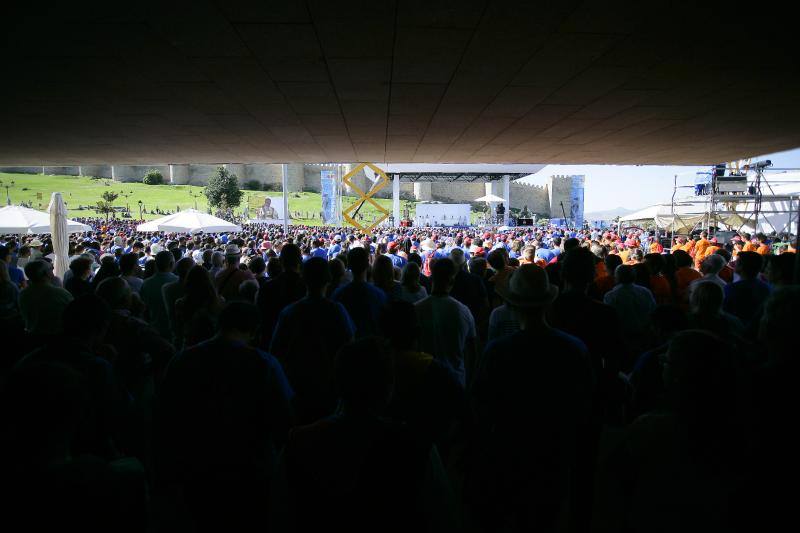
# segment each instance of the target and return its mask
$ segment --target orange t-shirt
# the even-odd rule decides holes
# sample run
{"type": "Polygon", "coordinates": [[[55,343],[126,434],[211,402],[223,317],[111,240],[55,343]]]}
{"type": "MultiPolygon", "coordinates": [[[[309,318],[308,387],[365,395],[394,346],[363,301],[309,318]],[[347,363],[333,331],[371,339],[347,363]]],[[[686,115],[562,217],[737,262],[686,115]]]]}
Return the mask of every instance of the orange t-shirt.
{"type": "Polygon", "coordinates": [[[702,274],[695,270],[689,267],[681,267],[675,271],[677,297],[679,306],[684,309],[688,309],[688,287],[691,282],[702,277],[702,274]]]}
{"type": "Polygon", "coordinates": [[[706,250],[711,244],[709,240],[702,238],[696,242],[695,247],[695,254],[703,256],[706,250]]]}
{"type": "Polygon", "coordinates": [[[649,252],[652,253],[659,253],[659,254],[663,252],[663,247],[660,243],[656,242],[654,242],[649,245],[649,252]]]}
{"type": "Polygon", "coordinates": [[[756,251],[758,253],[761,255],[769,255],[770,251],[770,247],[766,244],[761,244],[763,245],[759,245],[756,251]]]}
{"type": "Polygon", "coordinates": [[[595,266],[595,279],[599,279],[599,278],[607,276],[608,274],[606,270],[605,265],[603,261],[598,261],[595,266]]]}
{"type": "Polygon", "coordinates": [[[758,251],[757,250],[758,248],[756,244],[751,241],[745,244],[742,250],[744,252],[758,251]]]}
{"type": "Polygon", "coordinates": [[[613,276],[606,275],[602,277],[595,279],[595,285],[597,288],[597,293],[600,299],[615,286],[615,280],[613,276]]]}
{"type": "Polygon", "coordinates": [[[659,274],[657,275],[651,275],[649,279],[650,287],[656,302],[659,305],[671,303],[672,298],[672,294],[669,282],[663,275],[659,274]]]}

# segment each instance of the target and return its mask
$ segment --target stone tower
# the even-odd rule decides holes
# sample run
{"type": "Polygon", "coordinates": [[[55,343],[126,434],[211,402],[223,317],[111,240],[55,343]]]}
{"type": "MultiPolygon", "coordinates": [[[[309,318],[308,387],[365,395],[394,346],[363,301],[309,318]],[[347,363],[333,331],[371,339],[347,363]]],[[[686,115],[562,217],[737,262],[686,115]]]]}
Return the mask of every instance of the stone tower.
{"type": "Polygon", "coordinates": [[[582,225],[584,216],[584,176],[580,175],[556,175],[549,178],[547,187],[549,198],[551,218],[564,218],[564,215],[578,225],[582,225]]]}

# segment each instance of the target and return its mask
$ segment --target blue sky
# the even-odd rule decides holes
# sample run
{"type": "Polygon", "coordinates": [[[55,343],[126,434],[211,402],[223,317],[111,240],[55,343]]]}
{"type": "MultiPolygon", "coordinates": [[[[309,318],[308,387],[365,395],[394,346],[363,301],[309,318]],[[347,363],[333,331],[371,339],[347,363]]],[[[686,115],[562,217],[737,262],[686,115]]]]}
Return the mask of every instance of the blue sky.
{"type": "MultiPolygon", "coordinates": [[[[678,185],[693,185],[696,171],[708,171],[710,167],[678,166],[653,166],[649,165],[633,166],[598,165],[549,165],[533,176],[524,180],[531,183],[544,184],[549,176],[560,174],[585,174],[585,212],[603,211],[623,207],[630,209],[638,209],[657,203],[669,201],[672,195],[674,175],[678,175],[678,185]]],[[[775,168],[800,168],[800,148],[780,153],[754,157],[753,162],[769,158],[775,168]]],[[[689,189],[679,189],[679,196],[692,193],[689,189]]]]}

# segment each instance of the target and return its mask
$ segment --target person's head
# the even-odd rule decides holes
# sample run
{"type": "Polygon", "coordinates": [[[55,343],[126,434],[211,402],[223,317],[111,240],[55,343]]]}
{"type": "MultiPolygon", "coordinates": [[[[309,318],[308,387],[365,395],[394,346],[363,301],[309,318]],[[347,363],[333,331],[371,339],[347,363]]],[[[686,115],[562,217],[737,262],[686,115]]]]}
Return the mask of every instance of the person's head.
{"type": "Polygon", "coordinates": [[[303,262],[302,252],[298,246],[292,243],[287,243],[282,246],[280,253],[280,261],[285,272],[299,272],[301,266],[303,262]]]}
{"type": "Polygon", "coordinates": [[[690,300],[690,304],[692,312],[699,315],[708,316],[715,316],[721,312],[724,295],[723,290],[718,284],[710,282],[702,282],[696,284],[691,292],[690,300]]]}
{"type": "Polygon", "coordinates": [[[650,275],[657,275],[664,271],[665,263],[664,257],[661,254],[657,253],[649,253],[644,256],[644,262],[650,275]]]}
{"type": "Polygon", "coordinates": [[[609,276],[613,276],[617,268],[622,264],[622,260],[620,256],[616,254],[609,254],[604,258],[604,263],[606,271],[609,276]]]}
{"type": "Polygon", "coordinates": [[[495,289],[509,307],[513,310],[519,321],[522,329],[527,329],[543,321],[544,311],[558,295],[558,288],[550,284],[547,272],[539,266],[534,264],[525,264],[516,269],[511,275],[506,285],[498,285],[495,289]]]}
{"type": "Polygon", "coordinates": [[[561,276],[563,281],[571,287],[579,289],[584,289],[593,282],[596,273],[595,262],[595,256],[587,248],[577,247],[566,252],[561,262],[561,276]]]}
{"type": "Polygon", "coordinates": [[[8,268],[8,264],[3,261],[0,261],[0,283],[10,283],[11,280],[8,268]]]}
{"type": "Polygon", "coordinates": [[[498,248],[490,252],[487,258],[488,263],[495,271],[499,272],[503,270],[507,265],[508,261],[507,255],[505,249],[498,248]]]}
{"type": "Polygon", "coordinates": [[[488,269],[488,264],[485,258],[479,257],[472,257],[469,262],[469,272],[482,278],[485,277],[486,273],[488,269]]]}
{"type": "Polygon", "coordinates": [[[568,252],[568,251],[579,247],[580,245],[580,241],[576,238],[569,238],[563,241],[563,248],[564,252],[568,252]]]}
{"type": "Polygon", "coordinates": [[[377,416],[383,411],[390,400],[394,383],[394,370],[391,356],[382,340],[375,337],[368,337],[344,345],[337,354],[334,367],[334,375],[337,391],[341,399],[344,412],[377,416]]]}
{"type": "Polygon", "coordinates": [[[678,268],[691,267],[693,263],[693,259],[689,253],[684,250],[676,250],[672,255],[674,262],[675,268],[678,269],[678,268]]]}
{"type": "Polygon", "coordinates": [[[314,295],[318,296],[323,294],[326,287],[331,281],[331,276],[327,261],[320,257],[312,257],[303,263],[302,268],[302,278],[306,285],[307,289],[309,295],[314,295]]]}
{"type": "Polygon", "coordinates": [[[264,260],[261,256],[255,256],[249,261],[248,265],[248,269],[257,277],[263,275],[266,269],[266,264],[264,260]]]}
{"type": "Polygon", "coordinates": [[[233,301],[226,304],[221,311],[218,321],[219,333],[221,337],[233,340],[249,343],[255,338],[259,328],[261,320],[259,309],[253,304],[240,301],[233,301]]]}
{"type": "Polygon", "coordinates": [[[200,265],[193,265],[185,276],[185,296],[187,305],[193,309],[203,306],[211,305],[215,304],[218,300],[217,290],[211,278],[209,271],[200,265]]]}
{"type": "Polygon", "coordinates": [[[628,256],[629,261],[637,263],[641,263],[644,258],[644,254],[642,250],[638,248],[634,248],[636,249],[632,249],[628,256]]]}
{"type": "Polygon", "coordinates": [[[773,285],[777,286],[792,285],[796,259],[796,254],[785,253],[780,255],[770,256],[766,271],[768,279],[773,285]]]}
{"type": "Polygon", "coordinates": [[[731,252],[724,248],[720,248],[715,249],[714,254],[717,255],[721,256],[725,260],[726,264],[730,262],[732,258],[732,256],[731,252]]]}
{"type": "Polygon", "coordinates": [[[12,259],[12,251],[10,247],[2,245],[0,245],[0,262],[6,263],[10,263],[12,259]]]}
{"type": "Polygon", "coordinates": [[[234,268],[238,267],[241,257],[241,251],[240,247],[236,244],[231,243],[231,244],[226,245],[224,255],[225,253],[225,261],[226,265],[230,268],[234,268]]]}
{"type": "Polygon", "coordinates": [[[96,295],[100,298],[113,310],[130,310],[132,302],[132,292],[128,283],[122,277],[109,277],[100,282],[96,289],[96,295]]]}
{"type": "Polygon", "coordinates": [[[418,253],[414,252],[412,252],[408,254],[408,262],[417,264],[421,268],[423,263],[421,257],[418,253]]]}
{"type": "Polygon", "coordinates": [[[636,273],[632,265],[619,265],[614,272],[615,281],[617,284],[626,285],[634,283],[636,279],[636,273]]]}
{"type": "Polygon", "coordinates": [[[108,330],[110,324],[111,308],[101,297],[95,294],[85,294],[71,301],[64,309],[62,317],[63,332],[71,338],[79,339],[88,345],[93,347],[102,342],[108,330]]]}
{"type": "Polygon", "coordinates": [[[434,293],[443,294],[449,294],[457,272],[455,265],[451,259],[447,258],[441,258],[434,263],[432,270],[432,289],[434,293]]]}
{"type": "Polygon", "coordinates": [[[51,263],[42,259],[38,259],[29,262],[25,265],[24,272],[29,281],[33,284],[50,283],[53,279],[53,267],[51,263]]]}
{"type": "Polygon", "coordinates": [[[175,265],[174,269],[174,273],[178,276],[181,281],[185,281],[186,276],[190,270],[196,265],[193,259],[189,257],[184,257],[179,260],[175,265]]]}
{"type": "Polygon", "coordinates": [[[211,258],[211,262],[212,268],[219,269],[223,268],[224,264],[225,258],[224,254],[220,251],[213,251],[211,258]]]}
{"type": "Polygon", "coordinates": [[[703,274],[710,275],[717,275],[725,267],[726,263],[723,257],[719,255],[715,254],[711,254],[703,260],[700,266],[700,270],[703,274]]]}
{"type": "Polygon", "coordinates": [[[533,262],[535,259],[535,254],[536,250],[535,246],[529,245],[524,247],[521,254],[523,259],[528,262],[533,262]]]}
{"type": "Polygon", "coordinates": [[[740,252],[736,262],[736,271],[742,279],[748,280],[755,279],[761,270],[763,259],[761,255],[756,252],[740,252]]]}
{"type": "Polygon", "coordinates": [[[413,292],[417,291],[420,286],[420,267],[415,263],[408,262],[403,269],[401,282],[404,287],[413,292]]]}
{"type": "Polygon", "coordinates": [[[81,256],[70,262],[69,268],[74,278],[84,280],[88,279],[92,271],[92,260],[88,258],[81,256]]]}
{"type": "Polygon", "coordinates": [[[372,274],[373,284],[386,290],[390,290],[394,282],[394,267],[390,258],[384,255],[380,255],[375,258],[372,270],[372,274]]]}
{"type": "Polygon", "coordinates": [[[369,268],[369,253],[364,247],[358,247],[354,248],[351,248],[348,254],[348,265],[353,275],[354,279],[365,279],[369,268]]]}
{"type": "Polygon", "coordinates": [[[155,259],[155,265],[158,272],[161,273],[172,272],[175,262],[174,254],[166,250],[162,250],[156,254],[155,259]]]}
{"type": "Polygon", "coordinates": [[[121,273],[124,276],[136,275],[139,270],[138,256],[136,253],[130,252],[121,256],[119,261],[119,265],[121,273]]]}
{"type": "Polygon", "coordinates": [[[457,269],[463,269],[466,265],[466,259],[465,254],[463,249],[459,248],[453,248],[450,253],[450,257],[457,269]]]}

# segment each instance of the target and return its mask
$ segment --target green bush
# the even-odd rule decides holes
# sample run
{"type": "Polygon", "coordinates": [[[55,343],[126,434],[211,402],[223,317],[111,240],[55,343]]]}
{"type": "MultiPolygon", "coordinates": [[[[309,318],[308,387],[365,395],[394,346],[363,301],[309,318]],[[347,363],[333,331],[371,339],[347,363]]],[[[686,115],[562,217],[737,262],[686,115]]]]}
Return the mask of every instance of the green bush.
{"type": "Polygon", "coordinates": [[[268,191],[281,192],[282,186],[281,188],[281,184],[275,183],[265,183],[264,182],[262,191],[268,191]]]}
{"type": "Polygon", "coordinates": [[[240,205],[243,193],[239,188],[238,178],[235,174],[231,174],[225,167],[221,166],[216,169],[215,173],[210,176],[207,184],[203,191],[208,200],[209,205],[213,208],[222,208],[224,209],[237,207],[240,205]]]}
{"type": "Polygon", "coordinates": [[[143,176],[143,183],[147,185],[160,185],[164,184],[164,180],[163,176],[159,170],[155,169],[151,169],[143,176]]]}
{"type": "Polygon", "coordinates": [[[261,190],[261,183],[257,180],[249,180],[243,183],[243,190],[257,191],[261,190]]]}

